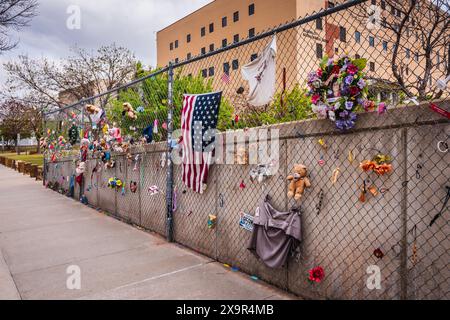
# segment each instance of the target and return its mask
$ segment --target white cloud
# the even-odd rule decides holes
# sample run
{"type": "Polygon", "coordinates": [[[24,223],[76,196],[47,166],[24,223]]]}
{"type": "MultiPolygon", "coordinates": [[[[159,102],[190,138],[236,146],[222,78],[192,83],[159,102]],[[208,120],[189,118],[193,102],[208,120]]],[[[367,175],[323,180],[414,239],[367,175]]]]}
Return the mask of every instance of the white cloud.
{"type": "MultiPolygon", "coordinates": [[[[28,27],[15,34],[16,39],[20,40],[19,46],[15,49],[0,56],[0,64],[13,59],[20,54],[27,54],[31,57],[45,57],[56,60],[66,57],[69,53],[70,47],[76,44],[81,47],[95,49],[102,45],[109,44],[113,42],[128,48],[134,52],[137,58],[147,65],[155,66],[156,62],[156,32],[193,11],[212,1],[209,0],[90,0],[41,0],[37,15],[28,27]],[[66,21],[69,16],[66,12],[69,5],[78,5],[81,10],[81,28],[72,30],[66,28],[66,21]]],[[[0,82],[5,81],[4,71],[0,69],[0,82]]]]}

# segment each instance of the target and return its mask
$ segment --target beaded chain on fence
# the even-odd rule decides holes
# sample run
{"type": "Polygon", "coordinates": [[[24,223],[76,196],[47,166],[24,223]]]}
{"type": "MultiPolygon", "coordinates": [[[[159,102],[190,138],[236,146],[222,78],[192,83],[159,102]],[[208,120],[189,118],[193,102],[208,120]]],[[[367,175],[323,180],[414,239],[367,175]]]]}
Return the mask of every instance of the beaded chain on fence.
{"type": "Polygon", "coordinates": [[[449,73],[450,27],[440,19],[448,16],[449,8],[440,8],[423,1],[373,1],[355,0],[327,8],[272,30],[254,34],[211,52],[173,64],[125,86],[46,115],[46,155],[45,182],[48,187],[102,209],[127,222],[157,233],[227,265],[301,296],[346,299],[450,299],[448,210],[450,194],[448,139],[450,133],[449,118],[450,96],[447,84],[449,73]],[[217,125],[216,156],[235,160],[232,165],[223,160],[210,166],[206,191],[197,194],[183,183],[182,166],[173,160],[181,150],[180,133],[184,94],[198,94],[222,91],[217,125]],[[259,203],[267,198],[278,211],[297,211],[301,219],[301,240],[283,268],[270,268],[247,249],[252,233],[252,220],[259,203]],[[273,63],[273,93],[254,91],[246,79],[246,70],[266,55],[273,63]],[[305,175],[310,183],[304,190],[291,190],[288,176],[305,175]],[[259,147],[269,144],[270,156],[261,158],[259,147]],[[243,145],[230,139],[228,130],[243,139],[243,145]],[[261,106],[255,106],[258,99],[270,99],[261,106]],[[251,159],[253,147],[258,157],[251,159]]]}

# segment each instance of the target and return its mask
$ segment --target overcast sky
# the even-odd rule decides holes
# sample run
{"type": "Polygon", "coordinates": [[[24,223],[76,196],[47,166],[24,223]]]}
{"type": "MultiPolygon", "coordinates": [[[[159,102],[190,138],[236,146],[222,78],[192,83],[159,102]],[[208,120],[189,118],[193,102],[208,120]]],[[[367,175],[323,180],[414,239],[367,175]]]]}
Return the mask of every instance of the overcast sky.
{"type": "MultiPolygon", "coordinates": [[[[147,65],[154,66],[156,62],[156,32],[193,11],[213,0],[39,0],[38,16],[33,19],[30,26],[15,34],[16,39],[20,40],[19,46],[15,49],[0,56],[0,63],[13,59],[20,54],[27,54],[31,57],[40,57],[44,56],[53,59],[65,58],[68,54],[70,47],[76,44],[81,47],[93,49],[105,44],[109,44],[113,42],[126,47],[134,52],[137,58],[147,65]],[[72,30],[66,28],[66,22],[69,17],[66,9],[71,5],[78,5],[81,11],[81,28],[72,30]]],[[[2,67],[0,71],[0,82],[5,81],[5,74],[2,67]]]]}

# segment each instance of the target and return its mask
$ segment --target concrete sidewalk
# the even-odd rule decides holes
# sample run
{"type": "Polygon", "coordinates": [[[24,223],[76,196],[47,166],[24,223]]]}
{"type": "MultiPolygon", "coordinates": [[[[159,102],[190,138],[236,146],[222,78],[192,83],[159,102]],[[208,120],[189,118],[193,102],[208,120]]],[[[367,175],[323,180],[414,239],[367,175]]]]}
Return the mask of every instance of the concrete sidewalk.
{"type": "Polygon", "coordinates": [[[75,201],[44,188],[41,183],[0,165],[0,299],[239,299],[290,299],[294,298],[273,287],[251,280],[248,275],[232,271],[206,257],[194,253],[175,244],[168,243],[160,237],[141,231],[89,208],[75,201]],[[66,282],[69,276],[66,272],[70,265],[80,266],[81,274],[81,290],[67,290],[66,282]]]}

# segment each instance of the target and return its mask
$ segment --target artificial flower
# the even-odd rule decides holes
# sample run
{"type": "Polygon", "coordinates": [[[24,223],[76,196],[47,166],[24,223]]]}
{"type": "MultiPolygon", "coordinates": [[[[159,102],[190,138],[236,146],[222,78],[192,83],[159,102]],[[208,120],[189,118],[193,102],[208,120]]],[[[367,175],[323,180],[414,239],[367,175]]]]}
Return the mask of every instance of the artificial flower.
{"type": "Polygon", "coordinates": [[[350,63],[347,67],[347,72],[352,75],[356,74],[359,70],[358,69],[355,65],[351,64],[350,63]]]}
{"type": "Polygon", "coordinates": [[[309,271],[309,280],[315,282],[319,283],[324,279],[325,275],[323,268],[320,266],[313,268],[310,270],[309,271]]]}
{"type": "Polygon", "coordinates": [[[313,104],[317,104],[318,100],[319,102],[320,96],[319,94],[316,94],[312,96],[311,100],[313,104]]]}

